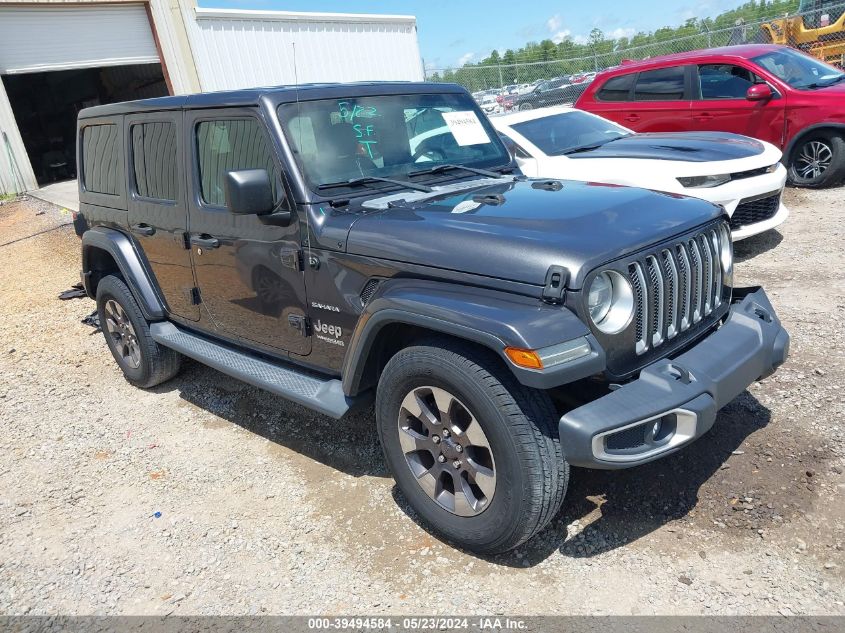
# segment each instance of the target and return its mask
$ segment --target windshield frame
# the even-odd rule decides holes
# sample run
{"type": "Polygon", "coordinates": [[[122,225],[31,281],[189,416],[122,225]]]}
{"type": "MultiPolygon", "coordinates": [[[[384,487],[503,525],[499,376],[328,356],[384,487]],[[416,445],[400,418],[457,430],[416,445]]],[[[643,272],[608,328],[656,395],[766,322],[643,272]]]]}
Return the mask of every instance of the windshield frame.
{"type": "MultiPolygon", "coordinates": [[[[402,190],[402,186],[381,182],[376,182],[347,187],[340,186],[329,189],[320,189],[321,182],[316,182],[311,179],[294,145],[289,124],[290,120],[310,102],[409,97],[415,99],[430,97],[462,97],[467,110],[473,111],[498,152],[498,156],[484,161],[460,161],[448,156],[446,162],[493,170],[516,168],[515,162],[482,109],[465,89],[456,86],[444,85],[444,90],[421,84],[406,84],[402,86],[382,86],[383,91],[371,90],[379,86],[367,86],[370,90],[349,90],[343,91],[333,90],[312,95],[303,89],[298,100],[288,99],[279,100],[272,104],[272,110],[278,123],[277,130],[285,150],[285,155],[290,164],[288,170],[294,173],[306,201],[311,204],[335,200],[386,195],[402,190]]],[[[420,184],[443,184],[479,177],[468,172],[452,170],[431,174],[408,177],[406,173],[441,163],[434,161],[409,163],[406,170],[387,173],[376,170],[363,176],[385,176],[420,184]]]]}
{"type": "Polygon", "coordinates": [[[505,120],[501,121],[508,129],[507,134],[512,137],[518,137],[517,145],[524,147],[532,157],[566,158],[566,152],[577,148],[582,145],[574,145],[563,152],[549,153],[545,151],[530,138],[524,135],[517,126],[527,123],[541,121],[545,121],[554,117],[577,117],[582,116],[588,119],[598,119],[610,127],[619,129],[620,135],[614,138],[608,138],[603,144],[627,137],[635,133],[634,131],[603,117],[585,111],[574,109],[567,109],[561,111],[550,113],[546,116],[527,119],[523,121],[511,122],[505,120]]]}
{"type": "Polygon", "coordinates": [[[833,80],[845,74],[839,69],[833,66],[799,51],[789,48],[780,48],[767,51],[749,58],[749,61],[766,74],[786,86],[794,90],[809,91],[826,87],[833,80]],[[762,63],[760,60],[780,55],[785,56],[800,63],[806,63],[808,68],[813,65],[831,70],[830,74],[824,75],[805,83],[790,81],[762,63]],[[818,83],[822,80],[826,80],[822,83],[818,83]]]}

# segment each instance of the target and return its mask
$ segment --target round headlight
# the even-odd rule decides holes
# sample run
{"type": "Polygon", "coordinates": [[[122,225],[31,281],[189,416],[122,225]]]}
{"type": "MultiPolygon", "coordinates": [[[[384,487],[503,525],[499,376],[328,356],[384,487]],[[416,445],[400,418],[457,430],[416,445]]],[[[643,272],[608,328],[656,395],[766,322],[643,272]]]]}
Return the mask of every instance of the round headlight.
{"type": "Polygon", "coordinates": [[[634,311],[633,291],[629,281],[616,271],[603,271],[595,277],[589,287],[587,299],[589,314],[591,319],[598,329],[607,334],[615,334],[626,328],[632,319],[634,311]]]}
{"type": "Polygon", "coordinates": [[[612,282],[609,273],[602,271],[593,281],[590,287],[588,295],[588,305],[590,316],[594,323],[599,323],[605,318],[612,304],[612,282]]]}

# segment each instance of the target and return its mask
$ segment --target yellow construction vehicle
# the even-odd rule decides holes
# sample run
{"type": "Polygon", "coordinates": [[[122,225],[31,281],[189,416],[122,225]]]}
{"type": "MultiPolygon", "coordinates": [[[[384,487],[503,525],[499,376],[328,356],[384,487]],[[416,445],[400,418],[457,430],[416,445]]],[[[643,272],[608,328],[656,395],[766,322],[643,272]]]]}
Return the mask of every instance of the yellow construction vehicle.
{"type": "Polygon", "coordinates": [[[761,40],[777,44],[789,45],[804,51],[822,60],[842,67],[845,63],[845,0],[800,0],[798,14],[771,21],[761,25],[761,40]]]}

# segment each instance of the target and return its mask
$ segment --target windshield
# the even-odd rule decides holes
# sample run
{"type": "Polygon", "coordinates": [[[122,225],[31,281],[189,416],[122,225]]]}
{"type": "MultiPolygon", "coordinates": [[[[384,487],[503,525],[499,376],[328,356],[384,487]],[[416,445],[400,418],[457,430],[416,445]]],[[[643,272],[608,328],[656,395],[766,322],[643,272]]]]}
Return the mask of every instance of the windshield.
{"type": "Polygon", "coordinates": [[[835,83],[843,74],[840,70],[823,62],[791,49],[780,49],[752,58],[754,62],[794,88],[801,89],[812,89],[835,83]]]}
{"type": "Polygon", "coordinates": [[[548,155],[561,155],[578,148],[602,145],[631,134],[629,131],[605,119],[580,111],[574,110],[534,119],[511,125],[513,129],[548,155]]]}
{"type": "Polygon", "coordinates": [[[363,178],[406,178],[409,173],[443,164],[479,167],[503,166],[509,164],[510,156],[484,116],[469,96],[462,94],[420,94],[414,95],[380,96],[322,100],[283,104],[279,109],[281,124],[301,169],[313,189],[363,178]]]}

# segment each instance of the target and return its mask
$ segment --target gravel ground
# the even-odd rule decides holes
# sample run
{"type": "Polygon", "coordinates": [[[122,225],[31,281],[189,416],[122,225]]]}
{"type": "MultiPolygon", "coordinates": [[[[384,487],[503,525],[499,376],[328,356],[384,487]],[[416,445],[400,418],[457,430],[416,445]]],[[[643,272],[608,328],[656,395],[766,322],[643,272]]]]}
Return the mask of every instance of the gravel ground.
{"type": "Polygon", "coordinates": [[[714,429],[690,448],[654,464],[622,472],[574,471],[564,510],[538,538],[508,555],[482,559],[442,544],[420,527],[387,475],[369,411],[343,422],[332,421],[189,361],[178,378],[150,391],[137,390],[124,381],[101,336],[79,322],[95,307],[88,299],[57,301],[57,295],[78,280],[79,244],[65,216],[49,205],[26,199],[0,207],[0,614],[402,614],[406,613],[627,614],[845,614],[844,503],[845,283],[841,274],[844,244],[841,190],[787,192],[793,215],[780,230],[737,244],[739,284],[764,284],[793,339],[791,360],[773,377],[753,386],[722,411],[714,429]]]}

